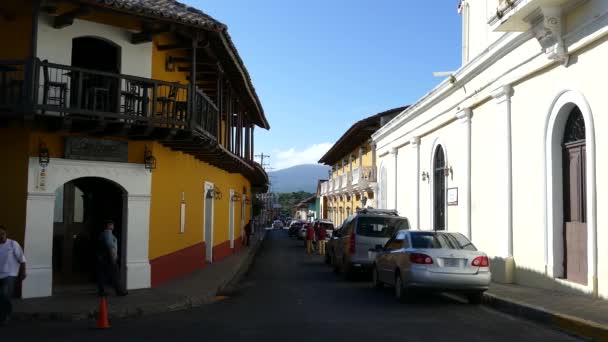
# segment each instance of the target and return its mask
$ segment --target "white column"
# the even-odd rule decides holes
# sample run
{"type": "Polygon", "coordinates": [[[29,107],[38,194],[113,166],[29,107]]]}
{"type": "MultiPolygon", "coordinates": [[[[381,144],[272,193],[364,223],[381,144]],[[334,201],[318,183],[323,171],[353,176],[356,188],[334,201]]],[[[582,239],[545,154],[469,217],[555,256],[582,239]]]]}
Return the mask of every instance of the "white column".
{"type": "Polygon", "coordinates": [[[456,114],[456,118],[464,125],[464,132],[466,153],[465,176],[464,188],[461,195],[463,199],[465,215],[462,215],[463,220],[463,224],[467,231],[467,235],[470,240],[472,240],[471,211],[471,118],[472,112],[470,108],[465,108],[456,114]]]}
{"type": "Polygon", "coordinates": [[[22,298],[48,297],[52,295],[52,253],[53,223],[55,199],[55,193],[28,193],[26,208],[26,221],[24,245],[27,262],[27,277],[23,283],[22,292],[22,298]]]}
{"type": "Polygon", "coordinates": [[[127,198],[128,212],[126,261],[127,275],[126,283],[127,289],[132,289],[149,288],[151,285],[151,274],[148,249],[149,243],[150,195],[144,194],[145,195],[129,194],[127,198]]]}
{"type": "Polygon", "coordinates": [[[410,140],[410,146],[416,150],[416,169],[415,167],[416,189],[415,196],[416,210],[414,220],[414,224],[413,229],[420,229],[420,177],[421,179],[420,170],[420,138],[416,136],[410,140]]]}
{"type": "Polygon", "coordinates": [[[513,92],[511,85],[504,85],[495,91],[493,96],[496,101],[496,111],[498,116],[496,120],[497,155],[496,176],[497,174],[496,213],[496,223],[499,230],[499,234],[497,234],[497,249],[495,255],[504,259],[504,274],[496,273],[496,280],[512,284],[514,273],[512,211],[512,166],[511,123],[511,99],[513,92]]]}
{"type": "Polygon", "coordinates": [[[398,206],[398,149],[396,148],[392,148],[390,152],[390,154],[394,156],[393,163],[394,167],[393,168],[394,182],[393,186],[394,190],[394,209],[397,210],[398,206]]]}

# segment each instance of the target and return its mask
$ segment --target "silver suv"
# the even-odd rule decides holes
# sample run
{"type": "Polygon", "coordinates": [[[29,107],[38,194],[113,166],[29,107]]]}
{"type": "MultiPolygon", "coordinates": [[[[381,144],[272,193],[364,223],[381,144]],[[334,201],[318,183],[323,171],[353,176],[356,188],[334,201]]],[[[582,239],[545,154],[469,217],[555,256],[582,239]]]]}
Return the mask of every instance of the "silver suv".
{"type": "Polygon", "coordinates": [[[375,254],[374,251],[378,248],[384,246],[394,233],[400,230],[409,230],[410,226],[407,218],[399,216],[395,210],[361,209],[356,214],[351,216],[346,219],[339,230],[335,231],[331,243],[332,247],[330,251],[330,262],[336,273],[341,271],[346,279],[350,278],[355,272],[370,272],[373,266],[375,254]]]}

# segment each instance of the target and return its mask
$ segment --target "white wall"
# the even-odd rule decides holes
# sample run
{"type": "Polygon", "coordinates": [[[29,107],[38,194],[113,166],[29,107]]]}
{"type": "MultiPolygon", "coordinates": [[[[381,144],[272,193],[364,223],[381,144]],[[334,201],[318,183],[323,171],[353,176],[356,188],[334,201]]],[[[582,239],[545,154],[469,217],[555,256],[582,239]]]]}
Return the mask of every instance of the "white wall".
{"type": "MultiPolygon", "coordinates": [[[[601,114],[608,105],[608,98],[605,94],[604,66],[608,50],[608,1],[590,1],[565,18],[567,29],[564,39],[571,54],[570,64],[566,67],[549,59],[540,49],[540,45],[533,36],[522,33],[489,34],[485,41],[481,32],[472,49],[480,51],[481,55],[456,73],[456,84],[443,83],[373,135],[378,154],[390,158],[389,150],[399,147],[400,177],[398,184],[400,194],[415,191],[415,175],[403,171],[411,162],[413,149],[406,148],[411,138],[420,137],[421,172],[433,173],[431,164],[434,146],[440,142],[447,151],[447,164],[453,168],[453,178],[449,177],[447,187],[459,187],[459,206],[448,207],[448,230],[466,233],[466,208],[461,200],[466,181],[466,125],[454,118],[464,109],[471,108],[471,220],[473,241],[478,248],[497,258],[492,269],[502,273],[507,266],[499,264],[508,255],[507,240],[507,186],[506,104],[492,97],[495,91],[505,85],[512,85],[514,92],[511,99],[512,203],[513,255],[515,262],[515,282],[527,285],[589,293],[593,291],[593,257],[589,257],[589,282],[584,286],[554,278],[552,257],[555,241],[547,233],[547,213],[551,211],[546,200],[545,132],[552,103],[566,90],[576,90],[589,105],[595,130],[595,138],[597,214],[587,224],[591,236],[592,221],[597,219],[598,263],[598,288],[600,296],[608,297],[608,245],[608,221],[601,208],[607,208],[608,179],[604,175],[608,174],[608,137],[599,134],[608,128],[608,118],[601,114]],[[501,37],[492,46],[488,46],[495,36],[501,37]]],[[[420,183],[420,228],[432,229],[432,183],[420,183]]],[[[400,195],[398,207],[407,215],[413,210],[405,196],[400,195]]],[[[480,13],[489,10],[479,1],[469,1],[480,13]]],[[[593,240],[590,235],[588,254],[592,254],[593,240]]],[[[471,24],[482,29],[482,20],[471,24]]],[[[389,160],[387,167],[393,167],[389,160]]]]}
{"type": "Polygon", "coordinates": [[[60,29],[56,29],[52,27],[52,16],[41,15],[39,19],[37,42],[37,57],[43,60],[47,59],[51,63],[67,65],[71,64],[72,39],[79,37],[93,36],[106,39],[120,46],[121,48],[121,73],[136,76],[147,78],[151,78],[152,64],[152,43],[132,44],[130,41],[130,33],[125,29],[97,23],[83,20],[75,19],[73,25],[60,29]]]}

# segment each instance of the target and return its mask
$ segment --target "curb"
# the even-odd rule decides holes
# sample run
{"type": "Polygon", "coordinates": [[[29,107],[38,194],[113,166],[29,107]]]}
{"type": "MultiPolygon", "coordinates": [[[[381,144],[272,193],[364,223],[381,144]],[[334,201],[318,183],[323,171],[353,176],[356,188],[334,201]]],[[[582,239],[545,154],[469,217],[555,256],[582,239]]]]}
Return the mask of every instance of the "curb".
{"type": "Polygon", "coordinates": [[[483,304],[487,306],[502,312],[527,319],[547,326],[554,329],[559,330],[572,335],[589,339],[593,341],[608,341],[608,327],[595,322],[586,320],[571,316],[549,311],[547,309],[510,299],[503,298],[489,293],[484,293],[483,304]]]}
{"type": "MultiPolygon", "coordinates": [[[[149,305],[136,305],[117,311],[108,311],[108,320],[116,319],[135,318],[144,316],[186,310],[217,302],[219,293],[236,287],[242,276],[248,272],[259,250],[265,239],[265,232],[254,245],[233,274],[229,274],[226,278],[219,286],[217,290],[205,293],[198,296],[186,298],[178,302],[149,305]]],[[[55,312],[39,313],[33,313],[15,312],[10,319],[17,321],[52,321],[59,322],[80,321],[93,319],[96,317],[97,309],[94,305],[88,312],[70,313],[55,312]]]]}
{"type": "Polygon", "coordinates": [[[238,284],[241,280],[249,271],[254,262],[256,257],[265,241],[266,236],[267,232],[263,231],[259,238],[258,242],[254,244],[247,257],[243,259],[243,260],[237,271],[235,273],[230,279],[221,284],[218,288],[216,296],[228,295],[236,290],[238,284]]]}

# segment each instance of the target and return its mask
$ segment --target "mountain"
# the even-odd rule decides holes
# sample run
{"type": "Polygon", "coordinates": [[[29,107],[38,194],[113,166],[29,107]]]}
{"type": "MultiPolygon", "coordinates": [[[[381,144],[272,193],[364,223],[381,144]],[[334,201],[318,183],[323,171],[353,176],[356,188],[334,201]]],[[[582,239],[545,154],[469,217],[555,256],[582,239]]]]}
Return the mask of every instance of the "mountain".
{"type": "Polygon", "coordinates": [[[268,173],[270,178],[271,186],[271,191],[280,193],[304,191],[315,194],[317,185],[319,179],[327,179],[330,168],[329,166],[314,164],[304,164],[268,173]]]}

